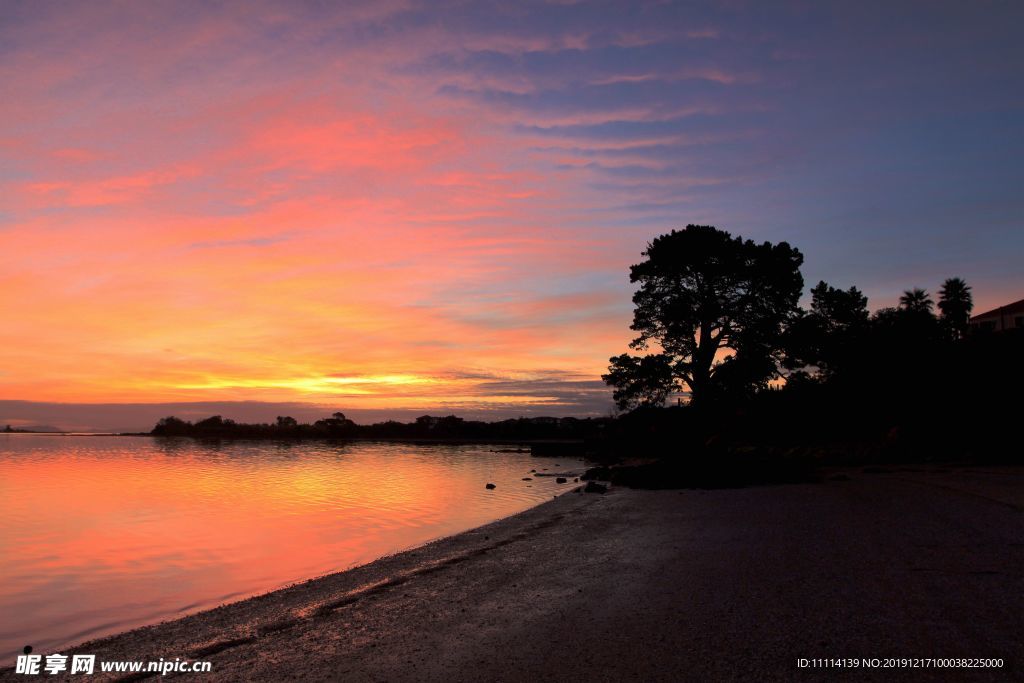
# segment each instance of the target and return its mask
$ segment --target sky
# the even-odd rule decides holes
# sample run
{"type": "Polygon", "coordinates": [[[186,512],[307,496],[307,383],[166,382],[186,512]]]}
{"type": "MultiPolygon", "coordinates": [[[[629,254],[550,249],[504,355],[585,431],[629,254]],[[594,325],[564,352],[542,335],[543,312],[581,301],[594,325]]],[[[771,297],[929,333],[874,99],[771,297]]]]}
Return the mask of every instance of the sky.
{"type": "Polygon", "coordinates": [[[861,287],[873,308],[893,305],[904,288],[923,287],[934,293],[946,277],[963,276],[973,288],[977,312],[1023,297],[1024,49],[1018,35],[1024,15],[1020,2],[417,2],[58,2],[5,0],[0,12],[0,423],[142,429],[155,411],[196,402],[195,410],[269,419],[282,407],[379,418],[432,412],[484,416],[608,414],[612,400],[598,377],[632,337],[629,271],[651,238],[690,223],[711,224],[753,240],[788,241],[804,252],[804,282],[861,287]],[[130,404],[149,404],[145,419],[130,404]]]}

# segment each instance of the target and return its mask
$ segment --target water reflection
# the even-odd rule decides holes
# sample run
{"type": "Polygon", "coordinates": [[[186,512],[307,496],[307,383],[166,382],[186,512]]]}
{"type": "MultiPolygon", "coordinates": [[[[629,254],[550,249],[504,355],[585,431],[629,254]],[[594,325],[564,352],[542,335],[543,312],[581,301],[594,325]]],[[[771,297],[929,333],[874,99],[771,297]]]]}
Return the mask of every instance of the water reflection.
{"type": "Polygon", "coordinates": [[[489,452],[490,447],[369,443],[207,442],[171,438],[11,435],[0,435],[0,589],[0,665],[6,665],[25,643],[45,651],[268,590],[311,576],[345,568],[525,509],[565,489],[549,478],[520,481],[533,468],[579,469],[581,463],[573,458],[537,460],[526,454],[489,452]],[[495,490],[484,489],[486,481],[498,484],[495,490]]]}

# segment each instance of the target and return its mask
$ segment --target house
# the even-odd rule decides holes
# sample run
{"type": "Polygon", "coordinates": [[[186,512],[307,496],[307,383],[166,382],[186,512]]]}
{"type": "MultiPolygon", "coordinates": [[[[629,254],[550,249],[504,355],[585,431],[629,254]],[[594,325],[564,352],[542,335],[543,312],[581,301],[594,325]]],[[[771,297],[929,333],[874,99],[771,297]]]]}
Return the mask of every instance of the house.
{"type": "Polygon", "coordinates": [[[1024,298],[1017,301],[971,317],[969,322],[972,331],[982,331],[986,332],[1001,331],[1013,329],[1024,329],[1024,298]]]}

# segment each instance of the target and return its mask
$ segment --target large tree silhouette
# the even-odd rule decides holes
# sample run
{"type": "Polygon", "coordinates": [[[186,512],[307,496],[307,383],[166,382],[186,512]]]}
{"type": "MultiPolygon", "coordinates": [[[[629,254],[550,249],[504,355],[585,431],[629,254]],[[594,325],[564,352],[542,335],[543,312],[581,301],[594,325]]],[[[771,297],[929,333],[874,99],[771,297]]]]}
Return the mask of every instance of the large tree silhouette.
{"type": "Polygon", "coordinates": [[[685,229],[655,238],[643,253],[645,261],[631,267],[630,281],[640,285],[633,298],[635,306],[632,328],[639,334],[630,345],[634,350],[651,352],[641,357],[624,354],[613,358],[604,380],[613,387],[616,404],[623,410],[644,404],[661,404],[671,393],[688,390],[692,404],[699,404],[717,395],[736,395],[765,385],[777,372],[784,328],[795,313],[803,284],[799,269],[804,257],[788,244],[755,243],[709,226],[688,225],[685,229]]]}
{"type": "Polygon", "coordinates": [[[964,337],[968,329],[970,314],[973,308],[971,289],[962,278],[954,277],[944,281],[939,293],[938,307],[942,315],[943,321],[955,339],[959,339],[964,337]]]}

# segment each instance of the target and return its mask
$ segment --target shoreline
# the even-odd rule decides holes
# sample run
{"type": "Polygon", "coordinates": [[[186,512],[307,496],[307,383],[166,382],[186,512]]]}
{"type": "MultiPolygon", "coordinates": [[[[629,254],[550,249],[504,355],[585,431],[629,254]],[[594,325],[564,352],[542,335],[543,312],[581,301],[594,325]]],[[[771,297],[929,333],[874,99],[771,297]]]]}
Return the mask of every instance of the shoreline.
{"type": "MultiPolygon", "coordinates": [[[[432,574],[523,538],[532,532],[550,526],[553,514],[556,520],[569,511],[581,509],[596,501],[597,494],[576,495],[576,489],[571,487],[549,500],[517,513],[459,533],[434,539],[413,547],[382,556],[364,564],[304,579],[255,595],[196,612],[73,644],[60,650],[61,654],[96,654],[98,659],[135,659],[139,645],[148,651],[153,643],[167,653],[154,657],[199,659],[242,644],[251,637],[279,632],[406,582],[418,576],[432,574]],[[226,628],[228,632],[222,637],[193,637],[188,634],[226,628]]],[[[14,670],[8,662],[0,666],[0,680],[10,676],[14,670]]],[[[106,680],[97,672],[95,680],[106,680]]]]}
{"type": "MultiPolygon", "coordinates": [[[[1024,666],[1024,646],[1014,634],[1024,630],[1024,543],[1024,468],[993,470],[974,468],[876,473],[840,469],[820,483],[738,489],[645,491],[614,488],[604,495],[567,493],[518,514],[357,567],[178,619],[87,642],[61,653],[97,654],[97,661],[189,658],[213,662],[213,672],[199,680],[476,680],[599,679],[690,680],[816,679],[829,672],[796,669],[797,657],[1002,657],[1004,668],[968,671],[971,680],[1010,680],[1024,666]]],[[[859,670],[857,680],[884,680],[891,671],[859,670]]],[[[918,670],[914,676],[933,680],[951,672],[918,670]]],[[[8,667],[0,679],[20,680],[8,667]]],[[[115,679],[96,670],[95,680],[115,679]]]]}

